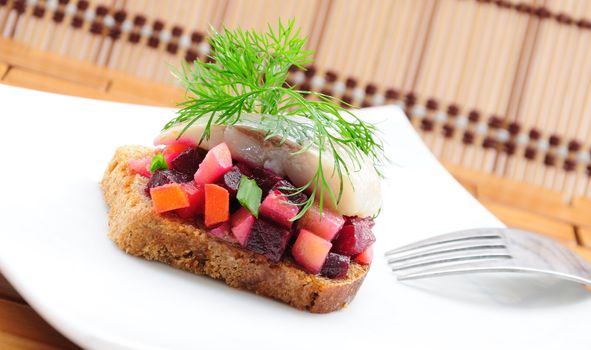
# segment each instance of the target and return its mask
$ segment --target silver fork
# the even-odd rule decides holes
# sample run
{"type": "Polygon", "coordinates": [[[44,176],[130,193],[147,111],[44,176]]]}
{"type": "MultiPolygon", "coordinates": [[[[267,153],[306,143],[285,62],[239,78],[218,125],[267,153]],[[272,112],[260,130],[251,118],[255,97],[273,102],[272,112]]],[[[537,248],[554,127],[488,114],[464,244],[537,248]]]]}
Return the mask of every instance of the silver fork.
{"type": "Polygon", "coordinates": [[[397,276],[398,280],[407,280],[455,274],[490,272],[516,272],[539,273],[584,284],[591,285],[591,266],[561,244],[554,240],[531,232],[510,228],[478,228],[444,234],[420,241],[386,252],[388,263],[397,276]]]}

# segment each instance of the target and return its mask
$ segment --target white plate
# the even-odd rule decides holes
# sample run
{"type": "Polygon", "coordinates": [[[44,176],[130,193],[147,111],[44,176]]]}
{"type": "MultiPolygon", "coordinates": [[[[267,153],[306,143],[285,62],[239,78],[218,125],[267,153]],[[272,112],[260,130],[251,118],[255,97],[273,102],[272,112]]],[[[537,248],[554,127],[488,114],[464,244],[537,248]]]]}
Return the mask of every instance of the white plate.
{"type": "Polygon", "coordinates": [[[162,349],[213,348],[335,349],[412,348],[444,348],[463,349],[486,348],[589,348],[588,326],[591,322],[591,297],[577,285],[545,279],[510,276],[451,277],[407,284],[398,283],[388,269],[382,256],[387,249],[424,237],[457,229],[502,225],[447,174],[425,147],[397,107],[365,109],[361,114],[370,121],[378,122],[388,141],[387,153],[395,165],[387,169],[388,180],[384,190],[385,204],[375,229],[377,237],[374,264],[355,300],[346,310],[325,315],[308,314],[259,296],[229,288],[222,283],[126,255],[107,238],[107,215],[98,184],[107,163],[119,144],[149,144],[162,125],[173,116],[173,110],[96,101],[37,92],[0,85],[2,158],[0,216],[0,269],[26,300],[50,323],[78,344],[88,348],[162,349]]]}

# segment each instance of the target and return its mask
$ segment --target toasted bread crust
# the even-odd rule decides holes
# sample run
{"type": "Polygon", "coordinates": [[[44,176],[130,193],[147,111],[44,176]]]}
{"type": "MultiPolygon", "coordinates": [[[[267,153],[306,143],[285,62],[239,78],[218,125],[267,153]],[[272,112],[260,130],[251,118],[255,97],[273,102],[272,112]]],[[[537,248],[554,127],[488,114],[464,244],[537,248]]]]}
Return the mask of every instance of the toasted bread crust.
{"type": "Polygon", "coordinates": [[[128,160],[142,158],[153,152],[150,148],[138,146],[123,146],[117,150],[105,173],[101,184],[106,202],[109,207],[109,237],[126,253],[162,262],[180,269],[222,280],[230,286],[252,291],[258,294],[276,299],[300,309],[316,313],[325,313],[341,309],[351,301],[362,283],[369,268],[352,262],[346,279],[330,279],[309,274],[288,262],[272,263],[267,258],[209,235],[205,230],[181,220],[171,215],[165,216],[157,214],[151,209],[151,200],[142,193],[148,179],[131,173],[127,165],[128,160]]]}

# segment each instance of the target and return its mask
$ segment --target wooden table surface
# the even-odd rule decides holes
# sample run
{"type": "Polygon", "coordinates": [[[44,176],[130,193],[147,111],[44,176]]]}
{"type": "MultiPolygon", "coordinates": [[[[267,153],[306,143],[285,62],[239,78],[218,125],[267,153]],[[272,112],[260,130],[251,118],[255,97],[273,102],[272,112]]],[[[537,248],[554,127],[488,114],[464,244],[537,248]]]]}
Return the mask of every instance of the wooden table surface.
{"type": "MultiPolygon", "coordinates": [[[[135,78],[128,75],[96,67],[92,65],[65,59],[0,39],[0,83],[65,94],[126,102],[165,106],[172,106],[182,98],[183,92],[179,89],[135,78]]],[[[569,203],[565,202],[560,193],[551,191],[499,177],[445,164],[458,181],[507,225],[531,230],[556,238],[591,262],[591,202],[587,199],[576,199],[569,203]]],[[[73,349],[77,347],[47,324],[19,295],[0,274],[0,349],[73,349]]]]}

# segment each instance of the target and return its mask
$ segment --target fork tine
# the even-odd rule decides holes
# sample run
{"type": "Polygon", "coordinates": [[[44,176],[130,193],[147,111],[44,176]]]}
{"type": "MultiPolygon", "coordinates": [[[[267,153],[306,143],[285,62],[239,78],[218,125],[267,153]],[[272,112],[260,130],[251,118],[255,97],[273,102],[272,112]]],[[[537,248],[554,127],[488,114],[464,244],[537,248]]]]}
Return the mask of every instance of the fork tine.
{"type": "Polygon", "coordinates": [[[500,232],[501,228],[491,228],[484,231],[481,229],[473,229],[449,233],[440,235],[406,245],[386,252],[386,256],[407,251],[424,247],[436,245],[450,242],[472,240],[502,238],[500,232]]]}
{"type": "Polygon", "coordinates": [[[457,264],[445,266],[436,267],[414,271],[404,274],[397,274],[397,278],[399,281],[420,279],[425,278],[472,273],[493,272],[513,272],[520,271],[520,269],[507,263],[505,260],[485,260],[484,261],[474,262],[465,262],[457,264]]]}
{"type": "Polygon", "coordinates": [[[388,263],[393,263],[410,260],[423,257],[456,252],[489,249],[505,249],[506,247],[503,240],[495,239],[477,240],[459,241],[448,242],[433,246],[428,246],[415,249],[411,252],[407,251],[403,251],[402,254],[396,253],[389,255],[388,263]]]}
{"type": "Polygon", "coordinates": [[[408,262],[403,261],[399,263],[389,263],[389,265],[394,272],[411,269],[428,269],[432,266],[445,265],[449,265],[450,263],[465,262],[479,262],[483,260],[490,260],[509,259],[512,257],[505,251],[500,251],[497,249],[480,249],[482,250],[467,251],[453,252],[445,254],[441,254],[434,256],[430,256],[414,259],[412,261],[408,262]]]}

